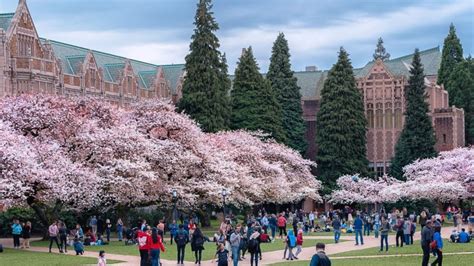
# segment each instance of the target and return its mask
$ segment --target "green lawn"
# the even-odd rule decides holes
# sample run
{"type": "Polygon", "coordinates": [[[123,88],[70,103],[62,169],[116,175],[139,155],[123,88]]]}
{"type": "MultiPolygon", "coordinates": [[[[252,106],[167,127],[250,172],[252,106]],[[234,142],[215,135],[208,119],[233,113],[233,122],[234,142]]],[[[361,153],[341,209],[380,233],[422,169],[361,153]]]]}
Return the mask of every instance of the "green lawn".
{"type": "MultiPolygon", "coordinates": [[[[66,255],[55,253],[50,254],[48,253],[37,252],[22,250],[8,249],[4,249],[4,253],[0,253],[0,265],[11,266],[22,266],[26,265],[41,266],[45,265],[50,266],[67,266],[91,264],[96,264],[98,259],[86,257],[66,255]]],[[[107,260],[108,264],[118,263],[122,261],[107,260]]]]}
{"type": "MultiPolygon", "coordinates": [[[[459,252],[474,252],[474,244],[473,242],[465,244],[453,243],[448,242],[445,238],[443,241],[444,246],[443,251],[444,253],[459,252]]],[[[413,245],[406,246],[402,247],[396,247],[392,245],[389,245],[389,249],[388,254],[421,254],[422,252],[421,247],[419,241],[415,241],[413,245]]],[[[336,254],[332,255],[333,257],[350,256],[359,256],[376,255],[380,255],[379,247],[375,248],[370,248],[361,250],[351,251],[336,254]]],[[[389,239],[389,244],[393,243],[394,239],[389,239]]]]}
{"type": "MultiPolygon", "coordinates": [[[[378,266],[382,265],[399,266],[420,266],[422,258],[420,254],[420,256],[404,257],[397,257],[375,258],[348,259],[332,259],[332,266],[378,266]]],[[[471,266],[474,259],[474,255],[445,255],[443,258],[443,265],[467,266],[471,266]]],[[[274,264],[272,265],[277,266],[283,266],[287,265],[292,266],[305,266],[309,265],[309,261],[294,261],[292,262],[285,262],[274,264]]],[[[434,257],[430,257],[430,262],[434,261],[434,257]]]]}
{"type": "MultiPolygon", "coordinates": [[[[85,249],[87,251],[96,251],[103,250],[107,253],[111,254],[132,255],[139,256],[139,254],[137,246],[125,246],[123,242],[113,241],[109,245],[99,246],[86,246],[85,249]]],[[[262,251],[263,252],[273,251],[278,250],[284,250],[284,245],[281,240],[277,240],[273,243],[265,243],[261,245],[262,251]]],[[[216,246],[214,242],[205,243],[205,249],[202,255],[202,260],[209,260],[213,258],[216,251],[216,246]]],[[[177,256],[177,250],[175,245],[171,246],[166,244],[166,252],[161,253],[161,258],[168,260],[175,260],[177,256]]],[[[316,242],[329,243],[333,243],[333,240],[329,239],[305,239],[303,246],[308,247],[315,246],[316,242]]],[[[191,250],[191,246],[192,245],[188,244],[186,249],[185,256],[185,261],[194,261],[194,254],[191,250]]],[[[49,243],[48,241],[37,241],[30,244],[33,246],[48,247],[49,243]]]]}

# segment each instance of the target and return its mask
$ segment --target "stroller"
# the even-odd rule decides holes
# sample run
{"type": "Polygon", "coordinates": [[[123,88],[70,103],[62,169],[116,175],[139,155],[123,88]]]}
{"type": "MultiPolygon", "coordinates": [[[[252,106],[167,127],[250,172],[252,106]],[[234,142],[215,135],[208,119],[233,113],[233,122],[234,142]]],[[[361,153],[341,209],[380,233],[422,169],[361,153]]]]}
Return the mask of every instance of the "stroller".
{"type": "Polygon", "coordinates": [[[136,227],[131,229],[129,228],[127,229],[125,233],[126,240],[124,241],[125,243],[125,245],[136,245],[138,243],[136,239],[138,228],[136,227]]]}

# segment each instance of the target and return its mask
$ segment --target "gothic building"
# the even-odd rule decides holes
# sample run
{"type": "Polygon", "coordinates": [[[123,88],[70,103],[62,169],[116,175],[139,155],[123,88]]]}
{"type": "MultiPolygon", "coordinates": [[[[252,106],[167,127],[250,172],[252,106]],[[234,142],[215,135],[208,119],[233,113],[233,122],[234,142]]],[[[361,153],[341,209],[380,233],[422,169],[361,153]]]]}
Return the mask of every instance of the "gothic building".
{"type": "Polygon", "coordinates": [[[156,65],[109,54],[39,37],[32,18],[25,0],[20,0],[16,12],[0,14],[0,97],[12,96],[24,93],[44,93],[62,95],[95,95],[104,98],[113,103],[124,105],[139,99],[164,98],[176,100],[180,98],[182,81],[184,74],[184,65],[156,65]]]}
{"type": "MultiPolygon", "coordinates": [[[[363,68],[354,69],[357,85],[364,99],[366,117],[368,121],[367,142],[367,156],[370,168],[379,175],[387,173],[390,166],[390,161],[394,154],[395,145],[403,128],[405,107],[404,91],[407,84],[413,55],[412,54],[398,58],[384,61],[379,59],[369,62],[363,68]]],[[[448,104],[448,93],[443,87],[436,84],[437,75],[441,60],[441,53],[438,47],[419,52],[424,69],[427,100],[436,137],[436,151],[443,151],[450,150],[454,148],[464,146],[464,111],[448,104]]],[[[316,157],[317,149],[315,141],[316,129],[316,115],[319,110],[320,94],[328,71],[316,71],[315,67],[307,67],[306,71],[295,73],[301,90],[304,116],[307,127],[306,138],[309,145],[306,156],[312,159],[316,157]]]]}

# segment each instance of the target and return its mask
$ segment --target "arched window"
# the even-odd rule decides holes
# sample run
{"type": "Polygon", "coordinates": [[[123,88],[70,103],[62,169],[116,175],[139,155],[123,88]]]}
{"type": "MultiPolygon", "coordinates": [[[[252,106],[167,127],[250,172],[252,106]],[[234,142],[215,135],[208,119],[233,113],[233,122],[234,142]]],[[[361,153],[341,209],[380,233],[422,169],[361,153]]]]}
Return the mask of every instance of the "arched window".
{"type": "Polygon", "coordinates": [[[368,128],[374,128],[374,114],[373,109],[368,109],[367,112],[367,118],[368,124],[368,128]]]}
{"type": "Polygon", "coordinates": [[[402,110],[400,108],[396,108],[395,111],[395,128],[402,128],[402,110]]]}
{"type": "Polygon", "coordinates": [[[375,126],[377,128],[383,128],[383,105],[382,103],[378,103],[376,104],[375,121],[376,119],[375,126]]]}

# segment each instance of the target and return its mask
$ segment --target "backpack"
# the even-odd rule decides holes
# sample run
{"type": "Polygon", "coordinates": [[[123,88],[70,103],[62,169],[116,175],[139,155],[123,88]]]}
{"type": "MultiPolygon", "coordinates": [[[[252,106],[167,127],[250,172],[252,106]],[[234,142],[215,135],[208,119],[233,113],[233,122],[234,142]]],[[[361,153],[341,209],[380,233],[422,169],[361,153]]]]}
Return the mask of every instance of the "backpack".
{"type": "Polygon", "coordinates": [[[255,253],[257,251],[258,245],[258,240],[255,238],[248,240],[248,245],[247,247],[249,252],[251,253],[255,253]]]}
{"type": "Polygon", "coordinates": [[[178,232],[177,236],[176,237],[176,243],[178,246],[182,246],[186,245],[187,241],[186,242],[186,237],[184,232],[178,232]]]}

